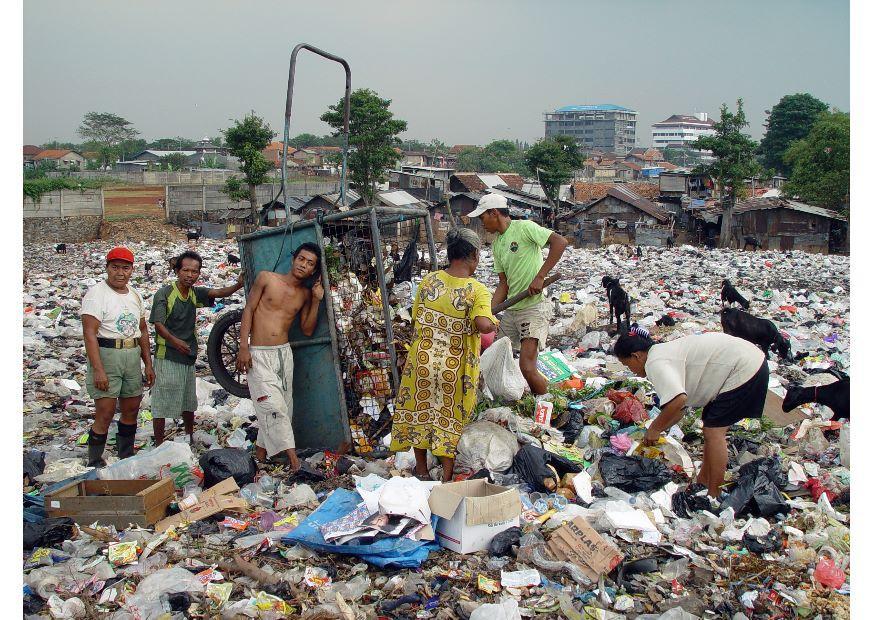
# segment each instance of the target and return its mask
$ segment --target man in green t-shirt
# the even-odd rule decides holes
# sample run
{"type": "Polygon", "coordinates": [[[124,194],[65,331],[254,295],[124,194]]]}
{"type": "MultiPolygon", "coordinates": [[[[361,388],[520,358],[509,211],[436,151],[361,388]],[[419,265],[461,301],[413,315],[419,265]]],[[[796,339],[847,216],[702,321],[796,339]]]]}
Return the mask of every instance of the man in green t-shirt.
{"type": "Polygon", "coordinates": [[[568,243],[564,237],[531,221],[523,220],[511,220],[506,198],[498,194],[487,194],[480,199],[478,206],[468,217],[479,217],[485,230],[498,235],[492,246],[495,272],[499,275],[499,284],[492,297],[492,310],[507,299],[526,290],[530,296],[506,310],[502,316],[497,338],[508,336],[514,348],[520,351],[520,368],[535,398],[547,394],[547,380],[537,369],[538,352],[546,346],[551,308],[542,293],[545,277],[560,259],[568,243]],[[549,246],[548,257],[544,260],[541,248],[549,246]]]}
{"type": "Polygon", "coordinates": [[[155,294],[149,321],[156,327],[156,348],[154,358],[155,382],[151,390],[151,405],[155,446],[160,445],[164,441],[165,419],[183,419],[186,432],[192,440],[194,422],[194,412],[197,408],[196,383],[194,368],[198,346],[195,332],[196,312],[198,308],[214,305],[214,300],[232,295],[243,286],[242,274],[234,285],[215,289],[194,286],[201,274],[202,258],[197,252],[186,251],[179,256],[174,269],[177,275],[177,281],[163,287],[155,294]]]}

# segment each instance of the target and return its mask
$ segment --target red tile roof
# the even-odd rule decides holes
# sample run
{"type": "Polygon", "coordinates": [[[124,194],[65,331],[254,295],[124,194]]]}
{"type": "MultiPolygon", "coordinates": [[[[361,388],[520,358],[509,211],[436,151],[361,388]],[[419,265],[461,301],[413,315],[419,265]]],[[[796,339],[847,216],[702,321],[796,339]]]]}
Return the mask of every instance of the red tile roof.
{"type": "Polygon", "coordinates": [[[34,158],[35,160],[50,159],[57,159],[71,152],[69,149],[49,149],[40,151],[34,158]]]}
{"type": "Polygon", "coordinates": [[[33,145],[23,145],[23,156],[32,156],[36,155],[42,151],[40,147],[33,145]]]}

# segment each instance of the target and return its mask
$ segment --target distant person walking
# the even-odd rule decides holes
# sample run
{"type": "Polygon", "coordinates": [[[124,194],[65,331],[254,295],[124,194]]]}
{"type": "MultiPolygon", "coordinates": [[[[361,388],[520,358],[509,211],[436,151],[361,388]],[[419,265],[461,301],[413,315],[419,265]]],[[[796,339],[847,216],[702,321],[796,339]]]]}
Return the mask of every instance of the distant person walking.
{"type": "Polygon", "coordinates": [[[201,277],[202,257],[194,251],[184,251],[177,259],[174,270],[177,276],[176,281],[159,289],[154,297],[149,321],[154,325],[156,334],[156,346],[154,359],[155,383],[151,390],[151,407],[155,445],[161,445],[165,436],[165,420],[182,417],[186,433],[191,442],[194,428],[194,412],[197,408],[196,383],[194,366],[197,356],[198,345],[195,330],[197,308],[212,307],[215,299],[231,296],[243,286],[242,274],[234,285],[212,289],[194,285],[201,277]]]}
{"type": "Polygon", "coordinates": [[[88,437],[88,467],[102,467],[107,464],[103,458],[109,427],[118,405],[122,414],[117,424],[116,446],[119,458],[127,458],[133,455],[138,412],[142,397],[144,381],[141,360],[145,370],[145,385],[150,388],[155,378],[150,353],[149,335],[145,318],[145,308],[141,294],[128,284],[134,269],[134,255],[127,247],[115,247],[106,256],[107,278],[89,289],[83,299],[80,312],[83,325],[83,334],[88,362],[86,384],[88,392],[95,401],[95,418],[88,437]]]}
{"type": "Polygon", "coordinates": [[[560,259],[568,244],[564,237],[531,221],[511,219],[506,197],[496,194],[488,194],[481,198],[476,209],[468,214],[468,218],[479,217],[485,230],[498,235],[492,246],[495,271],[500,279],[492,299],[493,309],[509,298],[526,290],[531,296],[519,302],[504,312],[496,338],[509,337],[514,349],[519,351],[520,369],[536,399],[547,394],[547,379],[537,371],[537,358],[539,351],[545,349],[552,309],[542,294],[545,277],[560,259]],[[548,257],[544,260],[541,249],[549,245],[548,257]]]}

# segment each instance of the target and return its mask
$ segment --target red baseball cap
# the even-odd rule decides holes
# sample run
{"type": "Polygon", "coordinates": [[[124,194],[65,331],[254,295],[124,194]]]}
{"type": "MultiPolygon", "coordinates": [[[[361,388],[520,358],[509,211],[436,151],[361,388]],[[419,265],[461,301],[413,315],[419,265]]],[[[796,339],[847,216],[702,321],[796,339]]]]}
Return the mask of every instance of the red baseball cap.
{"type": "Polygon", "coordinates": [[[120,260],[134,264],[134,255],[128,248],[120,246],[114,248],[109,251],[106,257],[106,261],[109,262],[115,260],[120,260]]]}

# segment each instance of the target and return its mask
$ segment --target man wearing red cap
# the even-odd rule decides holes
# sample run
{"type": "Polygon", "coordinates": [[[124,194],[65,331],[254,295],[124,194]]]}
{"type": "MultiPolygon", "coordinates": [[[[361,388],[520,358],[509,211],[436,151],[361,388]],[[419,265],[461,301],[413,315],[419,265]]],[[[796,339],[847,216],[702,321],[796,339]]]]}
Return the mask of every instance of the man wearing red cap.
{"type": "Polygon", "coordinates": [[[103,455],[109,428],[118,404],[121,410],[116,441],[119,459],[133,456],[137,417],[143,390],[143,372],[140,365],[141,359],[145,366],[145,386],[151,387],[154,377],[144,303],[140,294],[128,284],[133,271],[134,254],[126,247],[115,247],[106,256],[107,278],[89,289],[83,299],[80,312],[83,324],[83,333],[88,361],[87,388],[95,403],[95,419],[89,434],[88,447],[88,466],[101,467],[106,465],[103,455]]]}

